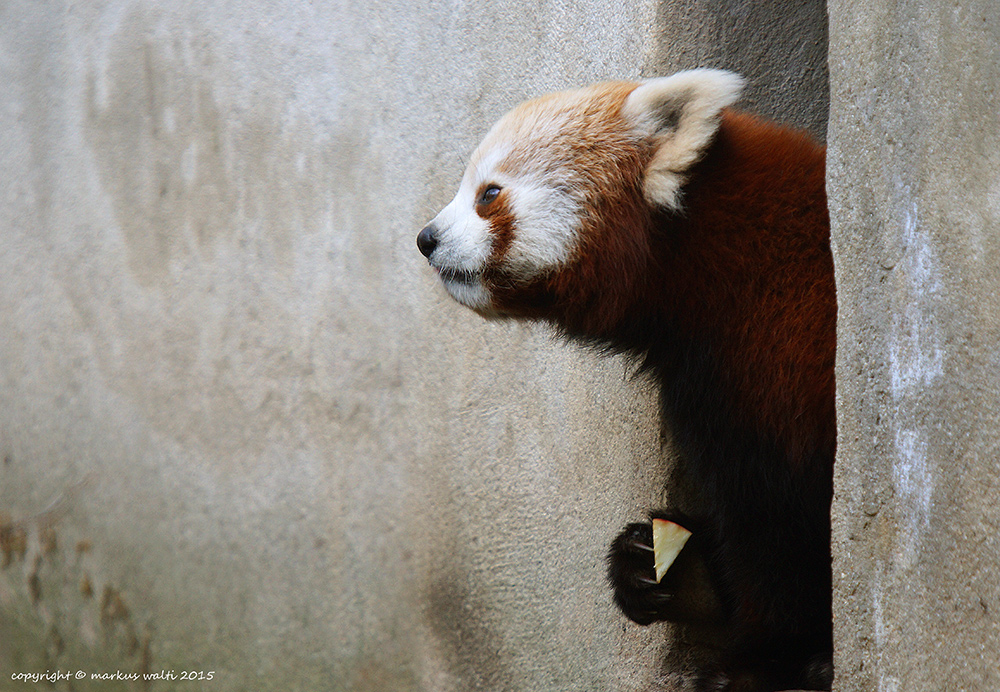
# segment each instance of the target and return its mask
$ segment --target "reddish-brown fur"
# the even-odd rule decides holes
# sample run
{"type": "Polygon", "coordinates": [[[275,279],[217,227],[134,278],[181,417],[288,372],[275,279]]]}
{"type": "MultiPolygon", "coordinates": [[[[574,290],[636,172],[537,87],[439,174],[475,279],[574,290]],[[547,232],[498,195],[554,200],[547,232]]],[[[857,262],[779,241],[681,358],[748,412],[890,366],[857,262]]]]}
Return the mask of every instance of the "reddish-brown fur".
{"type": "MultiPolygon", "coordinates": [[[[602,157],[600,177],[593,186],[575,255],[567,265],[525,286],[489,278],[496,306],[505,314],[551,320],[570,337],[637,356],[661,383],[664,412],[698,491],[706,558],[728,615],[731,656],[767,672],[739,689],[766,690],[771,685],[828,685],[828,672],[818,677],[799,672],[830,650],[829,508],[835,445],[834,378],[836,300],[825,191],[825,150],[808,135],[735,111],[722,111],[719,131],[701,160],[687,174],[682,211],[655,210],[644,200],[641,182],[653,149],[635,145],[585,153],[586,158],[602,157]],[[767,663],[786,656],[786,664],[767,663]]],[[[634,571],[645,569],[627,548],[634,525],[617,540],[611,554],[611,578],[624,611],[639,622],[673,618],[668,606],[656,615],[656,601],[630,590],[634,571]]]]}
{"type": "MultiPolygon", "coordinates": [[[[645,304],[666,306],[684,329],[702,332],[714,343],[723,345],[719,352],[732,387],[727,395],[739,400],[739,408],[758,417],[758,423],[791,446],[791,461],[802,461],[798,451],[821,443],[831,449],[835,441],[834,376],[836,301],[825,190],[825,151],[807,135],[739,113],[725,112],[716,143],[694,172],[685,190],[686,214],[677,233],[668,233],[659,260],[663,282],[650,285],[645,304]]],[[[829,469],[808,469],[809,474],[829,473],[829,469]]]]}
{"type": "Polygon", "coordinates": [[[739,401],[738,408],[758,416],[758,422],[799,449],[814,443],[817,433],[830,445],[834,439],[834,331],[836,304],[825,192],[825,151],[809,135],[733,111],[724,111],[717,138],[684,187],[684,212],[652,214],[642,197],[642,172],[651,152],[634,147],[600,166],[603,176],[581,231],[582,242],[574,262],[531,286],[497,286],[495,305],[514,315],[552,319],[574,336],[615,342],[625,322],[642,320],[652,313],[663,313],[679,328],[719,344],[731,396],[739,401]]]}

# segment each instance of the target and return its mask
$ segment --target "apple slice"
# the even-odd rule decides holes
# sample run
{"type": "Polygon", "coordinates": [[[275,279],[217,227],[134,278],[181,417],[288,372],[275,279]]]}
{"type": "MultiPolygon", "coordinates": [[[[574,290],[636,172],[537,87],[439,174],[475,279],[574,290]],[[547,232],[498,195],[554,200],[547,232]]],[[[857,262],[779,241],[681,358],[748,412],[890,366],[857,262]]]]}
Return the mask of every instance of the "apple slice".
{"type": "Polygon", "coordinates": [[[664,575],[668,570],[691,535],[691,531],[674,522],[658,519],[652,519],[654,562],[657,583],[659,583],[664,575]]]}

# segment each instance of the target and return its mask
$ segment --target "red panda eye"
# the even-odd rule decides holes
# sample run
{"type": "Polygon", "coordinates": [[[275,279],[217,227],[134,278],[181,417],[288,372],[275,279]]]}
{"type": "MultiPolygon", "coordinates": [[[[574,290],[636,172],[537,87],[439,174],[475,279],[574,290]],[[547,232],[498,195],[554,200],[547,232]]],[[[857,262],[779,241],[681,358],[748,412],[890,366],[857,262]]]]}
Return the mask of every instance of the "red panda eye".
{"type": "Polygon", "coordinates": [[[481,194],[477,203],[480,205],[485,206],[493,202],[499,194],[501,189],[499,185],[491,184],[486,187],[481,194]]]}

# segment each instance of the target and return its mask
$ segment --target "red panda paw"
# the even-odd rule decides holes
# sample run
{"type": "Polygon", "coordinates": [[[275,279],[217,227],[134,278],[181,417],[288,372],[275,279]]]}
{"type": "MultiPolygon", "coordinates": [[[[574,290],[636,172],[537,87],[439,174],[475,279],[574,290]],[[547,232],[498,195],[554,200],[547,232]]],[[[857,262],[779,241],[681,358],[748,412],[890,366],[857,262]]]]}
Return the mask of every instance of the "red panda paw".
{"type": "Polygon", "coordinates": [[[632,523],[627,526],[612,543],[608,555],[608,578],[613,589],[616,604],[629,619],[641,625],[648,625],[654,622],[669,619],[669,605],[675,596],[668,583],[657,583],[655,577],[652,526],[644,523],[632,523]]]}
{"type": "Polygon", "coordinates": [[[704,559],[705,539],[698,523],[678,512],[666,510],[651,513],[651,518],[667,520],[694,531],[658,583],[654,566],[653,531],[651,523],[633,523],[628,525],[611,544],[608,555],[608,578],[613,590],[615,603],[628,618],[641,625],[647,625],[657,621],[669,621],[679,623],[719,624],[723,619],[723,612],[716,592],[712,585],[704,559]]]}

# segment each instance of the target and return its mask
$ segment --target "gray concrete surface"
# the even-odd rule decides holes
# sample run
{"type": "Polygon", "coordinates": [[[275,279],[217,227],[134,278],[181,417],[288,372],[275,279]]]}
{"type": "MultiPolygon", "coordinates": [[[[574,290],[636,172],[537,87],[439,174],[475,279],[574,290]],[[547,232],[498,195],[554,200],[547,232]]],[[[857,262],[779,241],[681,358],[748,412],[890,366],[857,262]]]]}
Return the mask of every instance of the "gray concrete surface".
{"type": "Polygon", "coordinates": [[[1000,17],[994,2],[835,2],[830,3],[830,56],[831,98],[828,181],[840,304],[838,371],[839,443],[834,514],[837,689],[843,691],[1000,690],[1000,502],[1000,151],[1000,17]]]}
{"type": "Polygon", "coordinates": [[[751,82],[747,103],[822,133],[826,115],[825,18],[822,4],[661,2],[358,3],[123,1],[81,3],[8,0],[0,12],[0,439],[0,689],[35,689],[13,674],[81,670],[88,678],[53,685],[62,690],[142,689],[139,684],[89,679],[90,673],[213,671],[212,681],[160,680],[150,689],[391,691],[642,690],[653,687],[667,632],[628,624],[613,610],[602,572],[605,547],[622,525],[659,501],[669,453],[662,452],[653,394],[626,366],[557,342],[543,329],[484,322],[447,299],[413,246],[416,230],[452,195],[467,156],[491,122],[524,97],[607,78],[653,75],[693,66],[738,67],[751,82]]]}

